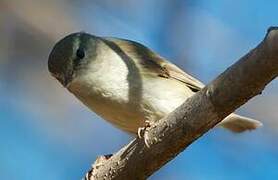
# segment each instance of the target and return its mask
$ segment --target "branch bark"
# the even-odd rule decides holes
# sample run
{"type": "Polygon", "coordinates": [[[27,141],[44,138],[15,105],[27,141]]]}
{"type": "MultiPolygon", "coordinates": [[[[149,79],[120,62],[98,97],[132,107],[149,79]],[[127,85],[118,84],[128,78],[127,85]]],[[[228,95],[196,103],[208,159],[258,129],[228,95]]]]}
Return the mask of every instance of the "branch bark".
{"type": "Polygon", "coordinates": [[[95,162],[92,169],[87,173],[86,178],[91,180],[96,179],[145,179],[151,175],[165,164],[176,156],[194,141],[216,125],[224,118],[253,97],[261,93],[265,86],[278,75],[278,27],[270,27],[264,39],[256,48],[252,50],[224,72],[208,85],[199,92],[187,100],[173,112],[147,129],[144,135],[144,139],[140,139],[136,138],[108,159],[104,158],[99,162],[95,162]],[[150,145],[147,148],[146,144],[150,145]]]}

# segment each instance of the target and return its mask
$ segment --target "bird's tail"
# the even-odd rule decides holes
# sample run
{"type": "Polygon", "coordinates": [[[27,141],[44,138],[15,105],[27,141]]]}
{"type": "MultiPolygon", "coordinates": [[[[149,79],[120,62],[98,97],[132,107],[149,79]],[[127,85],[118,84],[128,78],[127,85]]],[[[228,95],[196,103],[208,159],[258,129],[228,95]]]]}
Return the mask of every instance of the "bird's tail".
{"type": "Polygon", "coordinates": [[[233,113],[228,116],[216,126],[221,126],[234,132],[239,133],[249,130],[253,130],[263,125],[260,121],[249,118],[235,114],[234,115],[233,113]]]}

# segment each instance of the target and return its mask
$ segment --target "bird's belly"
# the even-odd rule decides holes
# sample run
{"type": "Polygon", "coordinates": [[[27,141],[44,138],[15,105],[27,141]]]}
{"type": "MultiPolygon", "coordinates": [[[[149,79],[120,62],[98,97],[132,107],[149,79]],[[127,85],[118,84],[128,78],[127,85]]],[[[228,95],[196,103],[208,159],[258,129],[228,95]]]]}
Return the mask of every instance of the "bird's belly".
{"type": "Polygon", "coordinates": [[[131,89],[126,88],[120,89],[121,93],[117,94],[118,90],[105,91],[104,89],[98,90],[92,90],[92,87],[86,87],[71,88],[70,91],[88,107],[104,119],[123,130],[133,134],[137,133],[138,128],[144,126],[146,120],[153,122],[158,120],[172,111],[184,102],[185,99],[189,97],[190,90],[183,84],[179,82],[167,79],[160,78],[155,80],[143,79],[144,86],[131,89]],[[128,94],[127,96],[123,96],[122,94],[128,94]]]}
{"type": "Polygon", "coordinates": [[[150,82],[149,78],[145,83],[144,81],[141,92],[137,90],[133,91],[133,95],[129,99],[128,101],[125,101],[119,97],[110,98],[106,99],[107,100],[102,99],[101,101],[107,103],[101,103],[101,105],[98,105],[94,111],[107,120],[119,128],[125,131],[132,133],[137,133],[138,128],[144,126],[146,120],[154,122],[162,118],[174,110],[183,103],[186,99],[194,94],[191,90],[182,83],[173,80],[160,78],[162,79],[152,80],[150,82]]]}
{"type": "Polygon", "coordinates": [[[121,129],[130,133],[136,133],[138,128],[139,127],[143,126],[144,122],[145,116],[140,106],[135,105],[127,103],[119,103],[112,101],[114,102],[109,102],[109,100],[105,100],[107,101],[98,105],[94,105],[94,103],[90,103],[92,104],[88,106],[104,119],[111,123],[115,126],[121,129]]]}
{"type": "Polygon", "coordinates": [[[144,126],[144,119],[146,118],[143,110],[141,106],[139,101],[131,100],[122,94],[127,94],[126,90],[122,88],[120,95],[118,90],[113,90],[107,91],[107,89],[100,89],[84,86],[84,84],[77,84],[72,85],[69,90],[84,104],[90,109],[107,121],[120,129],[133,134],[137,132],[138,127],[144,126]]]}

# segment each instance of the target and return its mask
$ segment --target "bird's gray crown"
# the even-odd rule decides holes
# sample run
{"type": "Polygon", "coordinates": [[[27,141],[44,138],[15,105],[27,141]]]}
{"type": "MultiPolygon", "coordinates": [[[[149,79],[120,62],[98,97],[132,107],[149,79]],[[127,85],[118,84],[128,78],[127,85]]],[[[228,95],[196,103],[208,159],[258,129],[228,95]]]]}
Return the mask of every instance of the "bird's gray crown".
{"type": "Polygon", "coordinates": [[[64,85],[70,80],[71,80],[76,66],[77,66],[80,61],[80,60],[84,58],[86,54],[85,49],[87,49],[88,43],[91,47],[92,45],[93,44],[88,42],[96,36],[94,36],[84,32],[76,32],[78,33],[73,33],[65,37],[56,43],[51,52],[48,59],[48,68],[51,74],[55,77],[64,85]]]}

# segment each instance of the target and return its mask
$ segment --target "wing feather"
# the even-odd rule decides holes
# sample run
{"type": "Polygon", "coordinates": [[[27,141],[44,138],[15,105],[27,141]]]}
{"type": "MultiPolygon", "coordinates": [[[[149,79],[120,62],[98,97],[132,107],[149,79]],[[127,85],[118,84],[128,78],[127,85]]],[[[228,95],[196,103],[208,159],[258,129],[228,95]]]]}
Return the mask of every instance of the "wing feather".
{"type": "Polygon", "coordinates": [[[110,43],[114,43],[116,45],[121,49],[121,53],[127,53],[127,55],[137,62],[135,63],[138,64],[142,67],[142,73],[150,74],[154,74],[161,77],[166,78],[172,78],[176,80],[180,81],[186,84],[192,91],[196,92],[200,90],[204,87],[204,84],[195,78],[185,72],[172,63],[161,57],[148,48],[141,44],[133,41],[121,39],[111,38],[105,38],[105,41],[110,41],[110,43]]]}

